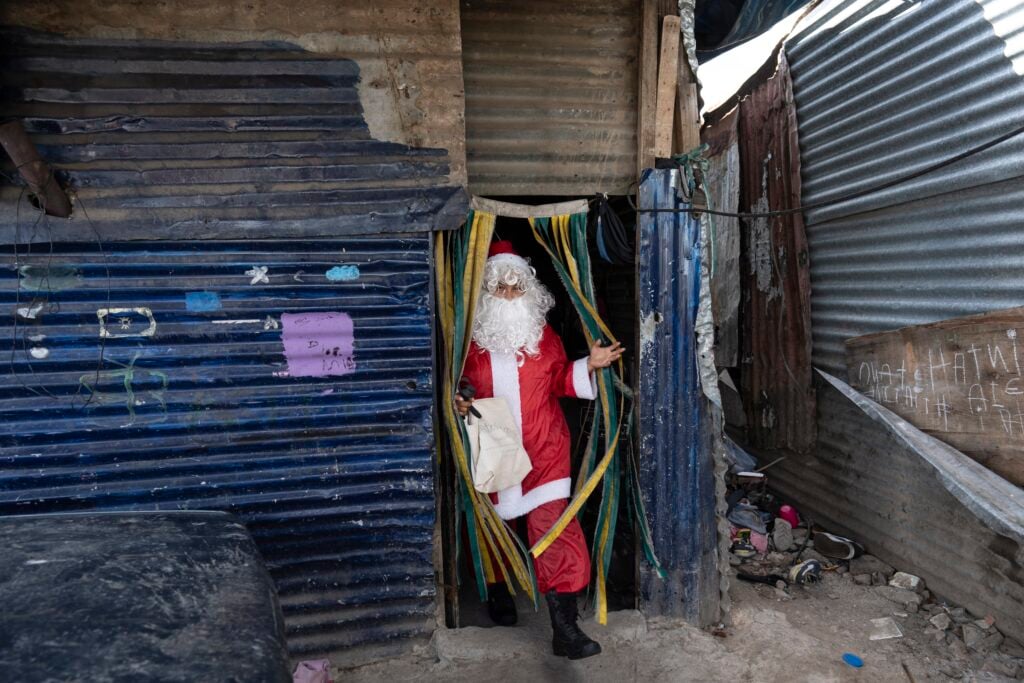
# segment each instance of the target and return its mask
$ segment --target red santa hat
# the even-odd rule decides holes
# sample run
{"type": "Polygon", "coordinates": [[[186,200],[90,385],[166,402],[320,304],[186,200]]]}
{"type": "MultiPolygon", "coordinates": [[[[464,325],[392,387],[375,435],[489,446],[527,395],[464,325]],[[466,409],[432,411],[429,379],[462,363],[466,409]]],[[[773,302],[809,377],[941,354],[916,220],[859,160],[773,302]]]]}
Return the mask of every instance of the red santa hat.
{"type": "Polygon", "coordinates": [[[502,240],[491,243],[488,254],[488,264],[506,264],[528,272],[530,269],[529,263],[515,251],[513,244],[507,240],[502,240]]]}

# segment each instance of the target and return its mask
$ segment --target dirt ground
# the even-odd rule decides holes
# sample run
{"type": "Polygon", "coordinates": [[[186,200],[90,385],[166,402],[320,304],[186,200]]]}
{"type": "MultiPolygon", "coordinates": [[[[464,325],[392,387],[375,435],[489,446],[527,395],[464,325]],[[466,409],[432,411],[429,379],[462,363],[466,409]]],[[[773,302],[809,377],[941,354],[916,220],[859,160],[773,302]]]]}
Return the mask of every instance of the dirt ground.
{"type": "Polygon", "coordinates": [[[915,613],[889,600],[877,586],[861,585],[848,573],[827,572],[819,584],[782,590],[770,585],[743,583],[731,578],[731,623],[720,636],[674,621],[645,620],[637,611],[612,612],[607,626],[597,625],[588,614],[581,623],[585,630],[603,645],[604,654],[574,663],[550,654],[550,629],[546,613],[521,605],[519,626],[507,628],[473,626],[436,632],[431,645],[405,657],[361,668],[334,672],[337,683],[372,681],[474,681],[479,683],[525,681],[576,681],[622,683],[637,681],[729,681],[825,683],[855,681],[919,683],[926,681],[990,682],[1024,680],[1024,653],[1019,644],[1007,639],[994,648],[967,649],[952,629],[943,632],[928,624],[928,618],[946,611],[933,600],[915,613]],[[897,638],[871,641],[872,620],[891,616],[903,635],[897,638]],[[847,651],[863,659],[863,668],[855,669],[841,660],[847,651]]]}

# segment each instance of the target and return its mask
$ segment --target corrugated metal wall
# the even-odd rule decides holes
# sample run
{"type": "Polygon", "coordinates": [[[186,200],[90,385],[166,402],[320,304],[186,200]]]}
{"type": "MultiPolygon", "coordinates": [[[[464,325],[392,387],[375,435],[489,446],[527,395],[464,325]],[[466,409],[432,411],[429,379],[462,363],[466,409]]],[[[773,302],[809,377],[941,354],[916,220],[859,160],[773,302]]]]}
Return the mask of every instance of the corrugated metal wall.
{"type": "Polygon", "coordinates": [[[604,192],[624,194],[636,178],[636,152],[639,30],[640,8],[637,0],[599,0],[592,2],[462,0],[463,63],[466,95],[467,168],[471,192],[484,195],[565,195],[604,192]]]}
{"type": "MultiPolygon", "coordinates": [[[[956,0],[899,4],[859,0],[827,3],[812,16],[826,21],[791,40],[788,49],[798,114],[805,204],[840,196],[908,174],[1013,130],[1024,120],[1024,80],[1012,61],[1013,53],[985,16],[990,13],[997,26],[1019,27],[1024,18],[1024,6],[990,0],[956,0]]],[[[854,336],[1024,304],[1024,232],[1020,228],[1024,191],[1024,135],[981,154],[911,182],[854,201],[806,212],[811,257],[813,350],[815,365],[845,378],[843,341],[854,336]]]]}
{"type": "MultiPolygon", "coordinates": [[[[1021,26],[1024,5],[981,0],[905,3],[857,0],[825,3],[812,14],[810,27],[788,45],[799,124],[804,204],[841,196],[914,172],[1013,130],[1024,120],[1024,83],[1008,57],[1009,49],[985,16],[997,6],[1003,7],[1000,21],[1021,26]]],[[[1024,138],[1019,137],[939,171],[879,193],[806,213],[812,288],[813,364],[841,378],[846,376],[843,342],[853,336],[1024,304],[1024,232],[1020,229],[1024,192],[1024,138]]],[[[862,541],[870,552],[923,577],[938,596],[964,604],[977,614],[1002,613],[1000,629],[1021,637],[1021,555],[1019,542],[985,521],[949,491],[961,486],[956,478],[941,474],[919,450],[909,446],[834,383],[818,380],[818,444],[815,454],[789,457],[771,470],[772,484],[815,521],[862,541]]],[[[1000,496],[1007,523],[1019,526],[1023,512],[1012,496],[1000,496]]]]}
{"type": "Polygon", "coordinates": [[[281,48],[75,41],[7,36],[4,115],[24,117],[41,149],[75,188],[75,213],[70,221],[39,217],[16,184],[0,188],[0,232],[12,243],[0,279],[5,313],[0,330],[9,347],[0,375],[0,414],[8,428],[0,443],[0,514],[57,510],[211,508],[235,511],[250,527],[278,585],[294,657],[335,653],[337,663],[356,664],[425,639],[434,627],[431,241],[428,236],[438,211],[457,191],[447,183],[447,153],[372,140],[357,95],[358,64],[281,48]],[[284,355],[289,313],[323,325],[321,337],[294,336],[294,343],[331,342],[342,350],[332,377],[305,377],[296,368],[314,359],[284,355]],[[344,313],[352,319],[351,343],[347,332],[317,313],[344,313]],[[354,367],[345,359],[352,342],[354,367]]]}
{"type": "MultiPolygon", "coordinates": [[[[1024,637],[1024,562],[1019,541],[997,532],[948,490],[953,483],[942,481],[949,474],[934,467],[922,453],[894,436],[891,425],[866,413],[831,383],[818,377],[816,383],[821,406],[818,416],[819,447],[815,456],[789,457],[771,468],[771,484],[805,514],[826,528],[864,542],[870,552],[902,570],[923,577],[929,589],[941,598],[969,608],[976,615],[994,614],[998,628],[1016,638],[1024,637]]],[[[1018,509],[1006,522],[1020,529],[1022,519],[1019,489],[1017,502],[1006,492],[1013,486],[1002,480],[986,487],[1005,510],[1018,509]]],[[[981,477],[997,477],[958,454],[966,464],[981,471],[981,477]]],[[[962,490],[970,488],[957,481],[956,486],[962,490]]]]}
{"type": "MultiPolygon", "coordinates": [[[[652,526],[653,546],[668,576],[662,581],[645,563],[641,564],[641,608],[646,614],[680,617],[703,628],[719,619],[719,593],[714,464],[697,366],[695,325],[700,292],[700,224],[687,213],[642,213],[640,217],[638,253],[639,353],[638,416],[640,479],[643,498],[652,526]]],[[[653,169],[646,172],[638,195],[641,208],[676,209],[682,206],[676,191],[679,179],[677,170],[653,169]]]]}
{"type": "MultiPolygon", "coordinates": [[[[803,452],[812,449],[815,439],[815,395],[812,387],[810,293],[807,240],[803,218],[799,213],[768,218],[744,219],[742,239],[746,256],[741,265],[743,275],[741,380],[750,440],[760,448],[785,448],[803,452]]],[[[800,156],[789,69],[783,54],[774,75],[753,89],[739,104],[738,128],[741,179],[739,204],[743,211],[754,213],[781,210],[800,204],[800,156]]]]}

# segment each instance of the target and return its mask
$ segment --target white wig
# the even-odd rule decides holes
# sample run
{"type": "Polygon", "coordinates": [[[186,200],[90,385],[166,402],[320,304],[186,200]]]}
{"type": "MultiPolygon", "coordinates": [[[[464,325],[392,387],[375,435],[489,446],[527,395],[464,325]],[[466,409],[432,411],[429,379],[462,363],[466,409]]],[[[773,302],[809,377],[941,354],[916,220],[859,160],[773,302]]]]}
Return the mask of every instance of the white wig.
{"type": "Polygon", "coordinates": [[[554,305],[554,298],[543,284],[537,279],[535,270],[520,259],[492,259],[486,263],[483,276],[483,290],[474,316],[473,337],[477,344],[488,351],[502,353],[517,353],[521,351],[535,357],[539,352],[539,344],[546,322],[546,315],[554,305]],[[495,294],[500,284],[517,287],[524,294],[516,299],[506,300],[495,294]]]}

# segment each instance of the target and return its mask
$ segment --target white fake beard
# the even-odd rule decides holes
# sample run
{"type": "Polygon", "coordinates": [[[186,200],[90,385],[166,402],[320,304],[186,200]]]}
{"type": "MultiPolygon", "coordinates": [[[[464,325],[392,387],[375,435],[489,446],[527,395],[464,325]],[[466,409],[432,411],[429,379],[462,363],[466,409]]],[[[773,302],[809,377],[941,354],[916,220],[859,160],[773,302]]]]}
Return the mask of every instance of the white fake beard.
{"type": "Polygon", "coordinates": [[[517,354],[521,351],[531,356],[536,356],[539,352],[539,344],[546,322],[546,311],[538,300],[538,289],[533,289],[510,301],[486,291],[482,293],[477,309],[473,327],[473,339],[481,347],[493,353],[504,353],[517,354]]]}

